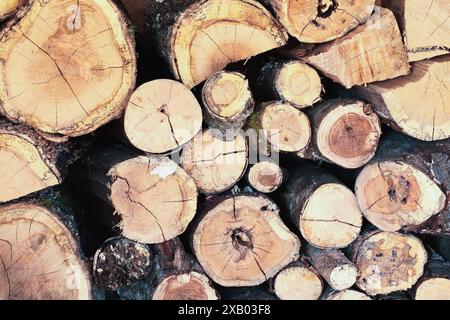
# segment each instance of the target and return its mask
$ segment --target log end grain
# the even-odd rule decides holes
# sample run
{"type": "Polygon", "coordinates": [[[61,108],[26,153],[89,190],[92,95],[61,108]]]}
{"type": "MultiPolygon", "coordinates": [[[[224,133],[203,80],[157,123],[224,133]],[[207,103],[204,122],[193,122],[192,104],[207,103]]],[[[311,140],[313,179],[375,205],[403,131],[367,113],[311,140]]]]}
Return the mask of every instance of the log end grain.
{"type": "Polygon", "coordinates": [[[277,275],[274,280],[274,291],[281,300],[318,300],[322,294],[323,288],[323,284],[319,275],[310,268],[302,266],[292,266],[284,269],[279,273],[277,275]]]}
{"type": "Polygon", "coordinates": [[[162,280],[157,287],[152,297],[152,300],[218,300],[217,294],[213,287],[211,287],[209,278],[202,274],[193,271],[192,272],[169,276],[162,280]]]}
{"type": "Polygon", "coordinates": [[[372,300],[370,297],[363,293],[355,290],[347,289],[345,290],[333,293],[328,296],[327,300],[348,300],[352,301],[359,300],[372,300]]]}
{"type": "Polygon", "coordinates": [[[431,278],[424,281],[417,287],[415,296],[415,300],[450,300],[450,279],[442,278],[431,278]]]}

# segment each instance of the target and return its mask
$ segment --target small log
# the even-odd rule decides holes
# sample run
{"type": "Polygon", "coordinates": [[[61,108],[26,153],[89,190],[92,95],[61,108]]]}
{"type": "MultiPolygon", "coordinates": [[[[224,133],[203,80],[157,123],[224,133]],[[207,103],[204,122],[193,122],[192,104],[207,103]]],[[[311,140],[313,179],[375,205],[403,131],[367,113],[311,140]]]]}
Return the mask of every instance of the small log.
{"type": "Polygon", "coordinates": [[[121,237],[114,237],[106,240],[96,252],[93,261],[93,273],[97,283],[102,287],[113,291],[130,285],[134,282],[142,279],[149,275],[153,265],[153,255],[149,247],[131,240],[121,237]]]}
{"type": "Polygon", "coordinates": [[[300,109],[310,106],[319,101],[322,90],[321,80],[316,70],[309,66],[297,60],[286,60],[272,59],[256,67],[257,70],[253,70],[250,74],[255,75],[251,80],[251,84],[252,90],[259,101],[267,101],[280,100],[288,102],[300,109]]]}
{"type": "Polygon", "coordinates": [[[322,294],[323,288],[323,284],[321,279],[317,272],[309,265],[304,261],[298,260],[293,262],[281,270],[272,280],[273,284],[274,292],[281,300],[318,300],[322,294]]]}
{"type": "Polygon", "coordinates": [[[4,20],[17,12],[22,6],[26,5],[29,1],[30,0],[2,0],[0,4],[0,21],[4,20]]]}
{"type": "Polygon", "coordinates": [[[190,90],[180,83],[172,80],[161,79],[148,82],[140,86],[132,95],[126,109],[124,119],[124,127],[125,133],[129,141],[137,148],[152,154],[163,154],[180,147],[189,141],[201,130],[202,122],[202,113],[200,105],[195,97],[190,90]]]}
{"type": "Polygon", "coordinates": [[[206,82],[202,89],[202,98],[204,109],[205,121],[211,128],[220,130],[222,134],[232,135],[232,131],[238,131],[243,127],[254,108],[254,102],[252,94],[249,87],[248,81],[242,73],[222,71],[212,75],[206,82]]]}
{"type": "Polygon", "coordinates": [[[52,202],[52,209],[48,209],[40,205],[32,203],[18,203],[6,205],[0,207],[0,299],[17,300],[84,300],[92,298],[90,275],[81,252],[75,228],[63,215],[69,213],[62,207],[56,208],[57,204],[51,199],[46,200],[52,202]]]}
{"type": "Polygon", "coordinates": [[[351,287],[355,284],[357,278],[358,270],[354,264],[346,257],[342,251],[334,249],[328,249],[324,250],[316,248],[310,245],[306,245],[305,253],[312,265],[332,288],[339,291],[347,289],[351,287]]]}
{"type": "Polygon", "coordinates": [[[68,143],[60,144],[53,143],[43,138],[32,130],[22,125],[14,125],[0,118],[0,185],[8,187],[1,188],[0,193],[0,202],[10,201],[43,189],[60,184],[66,172],[66,168],[68,161],[72,159],[74,155],[68,156],[72,151],[68,143]]]}
{"type": "Polygon", "coordinates": [[[182,1],[171,0],[167,1],[157,1],[149,8],[147,23],[150,35],[157,40],[159,50],[167,61],[175,77],[191,88],[210,77],[214,73],[224,69],[229,63],[243,60],[285,44],[287,36],[281,26],[259,2],[251,0],[230,0],[225,2],[221,0],[182,1]]]}
{"type": "MultiPolygon", "coordinates": [[[[329,78],[347,88],[383,80],[390,79],[409,74],[409,66],[407,53],[394,15],[387,9],[381,8],[364,24],[358,27],[340,39],[318,46],[306,55],[298,58],[316,68],[329,78]]],[[[293,50],[291,56],[295,58],[297,51],[293,50]]]]}
{"type": "Polygon", "coordinates": [[[74,171],[74,179],[78,179],[80,185],[84,186],[86,192],[95,197],[95,201],[104,205],[104,209],[100,213],[105,221],[113,226],[118,217],[120,230],[124,236],[132,240],[144,243],[160,243],[171,239],[183,233],[194,216],[196,211],[197,201],[197,190],[194,182],[183,169],[171,160],[165,157],[139,156],[134,151],[123,147],[113,146],[106,148],[98,148],[90,153],[74,171]],[[114,213],[118,215],[115,219],[114,213]]]}
{"type": "Polygon", "coordinates": [[[152,300],[217,300],[218,296],[215,290],[211,285],[209,278],[205,274],[194,258],[187,254],[178,238],[156,245],[155,248],[157,255],[157,263],[153,272],[154,276],[153,282],[154,286],[152,296],[152,300]]]}
{"type": "Polygon", "coordinates": [[[249,118],[249,126],[255,130],[269,142],[273,150],[277,152],[298,152],[305,149],[309,145],[311,138],[311,126],[308,118],[304,113],[288,103],[280,101],[273,101],[260,104],[257,108],[256,112],[249,118]]]}
{"type": "Polygon", "coordinates": [[[266,193],[270,193],[276,191],[280,187],[284,180],[284,176],[285,174],[282,169],[279,165],[273,162],[267,161],[262,161],[253,165],[249,170],[247,178],[249,185],[259,192],[266,193]]]}
{"type": "Polygon", "coordinates": [[[424,276],[420,279],[414,289],[414,294],[415,300],[450,300],[450,263],[439,259],[433,259],[427,263],[424,276]]]}
{"type": "Polygon", "coordinates": [[[248,159],[248,146],[243,134],[238,131],[232,140],[223,140],[214,136],[221,134],[216,130],[208,129],[195,137],[183,150],[180,161],[183,168],[192,178],[200,191],[207,194],[219,193],[229,189],[235,185],[241,178],[244,174],[247,167],[248,159]]]}
{"type": "Polygon", "coordinates": [[[450,7],[447,1],[443,0],[399,0],[397,1],[384,1],[382,5],[393,11],[396,16],[404,36],[404,41],[408,50],[409,61],[415,61],[427,59],[440,55],[444,55],[450,53],[450,40],[448,36],[450,29],[450,21],[447,19],[450,14],[450,7]]]}
{"type": "Polygon", "coordinates": [[[346,290],[340,291],[331,291],[324,294],[324,300],[348,300],[352,301],[367,300],[372,300],[372,298],[361,292],[355,290],[347,289],[346,290]]]}
{"type": "Polygon", "coordinates": [[[450,56],[443,56],[430,60],[420,61],[413,64],[410,75],[383,82],[355,88],[355,93],[372,103],[374,109],[384,121],[394,129],[405,134],[424,141],[433,141],[445,139],[450,137],[450,99],[450,93],[448,89],[450,82],[448,75],[450,71],[450,56]]]}
{"type": "Polygon", "coordinates": [[[71,137],[83,135],[91,132],[115,118],[120,116],[135,84],[136,72],[136,60],[133,35],[128,26],[125,16],[112,1],[87,0],[71,1],[50,0],[45,2],[32,0],[29,10],[22,10],[20,15],[9,20],[0,34],[0,58],[3,62],[0,67],[0,113],[12,121],[23,123],[44,133],[48,136],[71,137]]]}
{"type": "Polygon", "coordinates": [[[358,278],[356,283],[359,288],[371,296],[389,294],[393,292],[410,289],[418,280],[422,276],[427,258],[427,253],[420,240],[411,235],[405,235],[393,232],[388,232],[377,230],[360,236],[350,250],[352,258],[359,271],[358,278]]]}
{"type": "Polygon", "coordinates": [[[299,157],[315,160],[322,160],[333,163],[345,168],[352,169],[361,167],[367,163],[375,154],[381,134],[381,125],[377,114],[373,112],[370,105],[359,100],[337,99],[332,99],[316,106],[307,112],[313,129],[312,141],[309,147],[305,150],[298,153],[299,157]]]}
{"type": "Polygon", "coordinates": [[[272,277],[285,266],[299,257],[300,242],[296,236],[290,232],[279,217],[279,210],[275,203],[262,195],[250,194],[240,194],[231,196],[220,202],[211,209],[205,209],[203,213],[193,225],[191,240],[193,251],[205,271],[214,281],[223,286],[230,287],[255,286],[260,284],[272,277]]]}
{"type": "Polygon", "coordinates": [[[404,227],[420,226],[433,216],[439,213],[445,208],[447,200],[443,188],[432,169],[433,155],[450,154],[450,143],[426,143],[394,133],[384,139],[380,145],[377,155],[358,175],[355,185],[355,191],[359,205],[365,217],[378,228],[387,231],[397,231],[404,227]]]}
{"type": "Polygon", "coordinates": [[[319,168],[311,166],[298,166],[288,181],[279,191],[280,199],[284,205],[286,217],[294,227],[298,229],[306,240],[311,244],[319,248],[342,248],[346,247],[357,238],[360,232],[362,224],[362,214],[359,208],[354,194],[336,178],[327,172],[319,168]]]}
{"type": "Polygon", "coordinates": [[[270,2],[277,16],[290,34],[302,42],[309,43],[320,43],[330,41],[342,37],[348,32],[367,20],[373,11],[375,0],[349,1],[323,0],[310,0],[306,1],[284,0],[274,0],[270,2]]]}
{"type": "Polygon", "coordinates": [[[267,290],[266,286],[262,285],[261,286],[243,287],[228,287],[221,288],[221,298],[224,300],[228,300],[235,301],[233,300],[248,301],[269,301],[278,300],[277,296],[273,294],[267,290]]]}

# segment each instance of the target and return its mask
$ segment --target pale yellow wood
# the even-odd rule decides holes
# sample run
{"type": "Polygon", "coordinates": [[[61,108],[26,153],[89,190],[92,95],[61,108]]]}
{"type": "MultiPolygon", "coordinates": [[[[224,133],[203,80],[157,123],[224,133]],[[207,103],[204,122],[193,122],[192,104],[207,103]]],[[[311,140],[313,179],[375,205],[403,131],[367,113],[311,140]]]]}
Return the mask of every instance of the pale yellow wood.
{"type": "Polygon", "coordinates": [[[191,272],[189,273],[184,273],[176,275],[172,275],[165,278],[157,287],[152,297],[152,300],[218,300],[218,296],[213,287],[211,287],[209,279],[204,275],[197,272],[191,272]]]}
{"type": "Polygon", "coordinates": [[[251,186],[255,188],[258,191],[264,193],[269,193],[274,191],[280,186],[283,181],[283,174],[282,170],[279,165],[272,162],[266,161],[261,161],[252,166],[249,171],[248,176],[248,180],[251,186]]]}
{"type": "Polygon", "coordinates": [[[424,281],[417,288],[415,296],[415,300],[446,300],[446,301],[450,300],[450,280],[445,278],[432,278],[424,281]]]}
{"type": "Polygon", "coordinates": [[[275,277],[274,284],[274,290],[277,296],[282,300],[318,300],[322,294],[323,286],[321,278],[318,274],[307,268],[298,266],[296,267],[289,267],[283,270],[275,277]]]}
{"type": "Polygon", "coordinates": [[[349,300],[353,301],[358,300],[372,300],[370,297],[365,294],[361,292],[349,289],[331,294],[327,299],[328,300],[349,300]]]}

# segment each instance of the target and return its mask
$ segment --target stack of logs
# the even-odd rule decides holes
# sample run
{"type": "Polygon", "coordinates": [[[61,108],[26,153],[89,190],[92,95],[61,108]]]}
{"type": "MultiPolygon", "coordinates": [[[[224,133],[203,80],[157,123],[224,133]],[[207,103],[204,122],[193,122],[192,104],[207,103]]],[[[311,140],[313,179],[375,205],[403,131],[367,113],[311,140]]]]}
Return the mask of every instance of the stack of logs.
{"type": "Polygon", "coordinates": [[[183,0],[1,0],[0,13],[0,299],[317,299],[342,300],[401,299],[450,299],[450,41],[450,3],[446,0],[341,0],[183,0]]]}

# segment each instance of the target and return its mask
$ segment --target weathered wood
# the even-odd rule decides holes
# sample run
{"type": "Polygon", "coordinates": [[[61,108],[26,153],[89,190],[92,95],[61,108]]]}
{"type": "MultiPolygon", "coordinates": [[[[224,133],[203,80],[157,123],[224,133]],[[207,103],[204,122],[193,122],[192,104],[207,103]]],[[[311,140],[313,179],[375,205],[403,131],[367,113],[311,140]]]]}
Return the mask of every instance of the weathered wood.
{"type": "Polygon", "coordinates": [[[352,301],[367,300],[372,300],[370,297],[363,293],[355,290],[348,289],[340,291],[335,291],[331,289],[329,289],[324,294],[322,298],[324,300],[348,300],[352,301]]]}
{"type": "Polygon", "coordinates": [[[13,15],[22,7],[26,5],[31,1],[29,0],[2,0],[0,4],[0,21],[1,21],[13,15]]]}
{"type": "Polygon", "coordinates": [[[268,161],[262,161],[253,165],[248,171],[247,176],[247,180],[250,186],[260,192],[265,193],[270,193],[276,191],[281,185],[286,178],[286,173],[277,163],[268,161]]]}
{"type": "Polygon", "coordinates": [[[68,0],[51,0],[45,2],[33,1],[30,8],[20,16],[10,19],[0,33],[0,59],[5,62],[0,65],[0,113],[12,121],[21,122],[46,134],[46,136],[67,137],[79,136],[91,132],[111,120],[120,116],[125,103],[134,87],[136,74],[136,60],[133,35],[123,14],[111,0],[80,0],[76,2],[68,0]]]}

